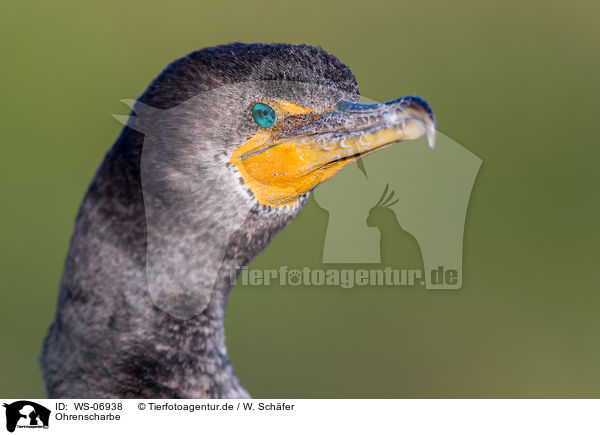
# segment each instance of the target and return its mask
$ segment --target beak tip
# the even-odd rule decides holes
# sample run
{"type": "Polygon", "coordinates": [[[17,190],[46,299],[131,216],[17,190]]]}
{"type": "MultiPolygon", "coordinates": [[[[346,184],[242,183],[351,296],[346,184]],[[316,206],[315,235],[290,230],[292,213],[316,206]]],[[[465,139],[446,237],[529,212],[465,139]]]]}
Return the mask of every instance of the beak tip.
{"type": "Polygon", "coordinates": [[[434,127],[431,127],[427,129],[427,138],[428,144],[431,149],[433,149],[435,148],[436,136],[436,131],[434,127]]]}

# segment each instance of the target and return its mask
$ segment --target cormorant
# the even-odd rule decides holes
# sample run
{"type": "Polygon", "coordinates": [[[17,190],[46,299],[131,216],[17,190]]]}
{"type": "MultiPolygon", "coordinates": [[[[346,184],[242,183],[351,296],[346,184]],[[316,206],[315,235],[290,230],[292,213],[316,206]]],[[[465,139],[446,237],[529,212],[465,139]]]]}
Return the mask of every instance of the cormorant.
{"type": "Polygon", "coordinates": [[[406,97],[380,104],[358,104],[359,92],[355,77],[347,66],[320,48],[305,45],[233,43],[199,50],[171,63],[149,86],[133,105],[132,116],[96,172],[81,204],[65,265],[55,319],[44,344],[41,361],[48,396],[54,398],[249,398],[233,370],[225,349],[224,317],[229,292],[236,277],[229,272],[249,264],[297,213],[312,188],[358,158],[394,142],[428,136],[431,145],[435,133],[433,112],[420,97],[406,97]],[[194,293],[188,286],[198,286],[207,299],[185,299],[194,293]],[[150,113],[143,122],[135,123],[146,107],[150,113]],[[231,233],[221,232],[222,228],[235,228],[231,233]]]}

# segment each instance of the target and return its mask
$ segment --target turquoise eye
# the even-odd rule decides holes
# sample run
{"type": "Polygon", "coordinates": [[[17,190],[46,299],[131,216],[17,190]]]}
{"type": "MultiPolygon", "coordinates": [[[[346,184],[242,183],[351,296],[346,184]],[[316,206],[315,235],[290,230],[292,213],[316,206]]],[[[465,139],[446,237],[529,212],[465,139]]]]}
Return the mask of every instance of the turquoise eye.
{"type": "Polygon", "coordinates": [[[253,107],[252,111],[252,115],[255,121],[259,126],[267,128],[271,126],[276,122],[277,116],[275,110],[269,106],[265,104],[261,103],[256,103],[253,107]]]}

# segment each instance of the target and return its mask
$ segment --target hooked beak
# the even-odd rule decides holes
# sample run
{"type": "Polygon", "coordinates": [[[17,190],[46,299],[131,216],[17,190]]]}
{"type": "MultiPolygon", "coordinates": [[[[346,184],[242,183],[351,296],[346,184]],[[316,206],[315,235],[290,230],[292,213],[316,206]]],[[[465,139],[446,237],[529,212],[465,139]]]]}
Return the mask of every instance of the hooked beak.
{"type": "Polygon", "coordinates": [[[362,157],[399,141],[414,140],[426,135],[430,147],[434,147],[436,134],[434,114],[428,103],[420,97],[412,96],[376,104],[364,104],[341,100],[335,109],[327,111],[296,106],[291,103],[273,102],[280,120],[271,128],[261,130],[234,151],[230,160],[239,170],[245,181],[261,204],[275,207],[292,204],[300,197],[322,182],[331,177],[344,166],[362,157]],[[289,111],[290,104],[298,110],[289,111]]]}

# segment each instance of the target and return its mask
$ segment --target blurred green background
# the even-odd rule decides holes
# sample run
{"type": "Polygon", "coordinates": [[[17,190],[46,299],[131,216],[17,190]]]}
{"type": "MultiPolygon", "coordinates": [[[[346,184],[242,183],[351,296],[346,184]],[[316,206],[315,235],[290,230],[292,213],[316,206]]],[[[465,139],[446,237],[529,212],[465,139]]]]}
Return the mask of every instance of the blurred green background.
{"type": "MultiPolygon", "coordinates": [[[[254,397],[600,397],[600,310],[598,165],[600,145],[595,127],[600,96],[600,4],[590,1],[385,1],[215,2],[175,1],[30,2],[3,0],[0,6],[0,120],[0,186],[2,198],[0,248],[0,397],[43,397],[44,391],[37,360],[43,339],[53,317],[61,273],[76,212],[91,176],[122,127],[109,114],[127,112],[120,99],[137,97],[168,62],[195,49],[232,41],[276,41],[320,45],[351,67],[359,82],[362,94],[379,101],[417,92],[434,106],[439,130],[484,159],[470,201],[465,233],[463,289],[432,292],[423,289],[263,287],[234,289],[227,318],[228,346],[237,374],[254,397]]],[[[256,262],[255,267],[268,268],[275,264],[314,265],[320,258],[327,220],[327,213],[312,201],[256,262]]]]}

